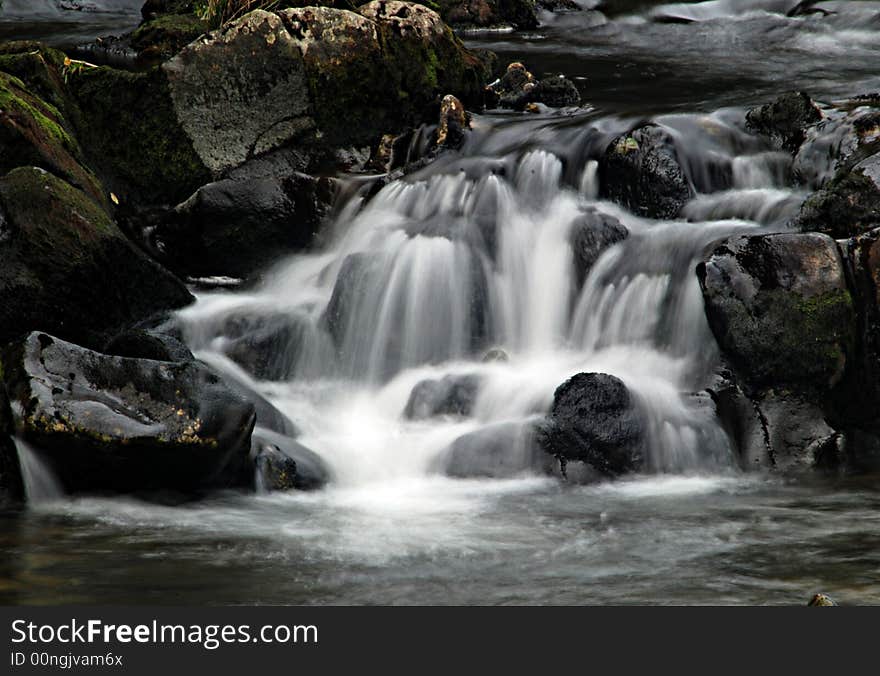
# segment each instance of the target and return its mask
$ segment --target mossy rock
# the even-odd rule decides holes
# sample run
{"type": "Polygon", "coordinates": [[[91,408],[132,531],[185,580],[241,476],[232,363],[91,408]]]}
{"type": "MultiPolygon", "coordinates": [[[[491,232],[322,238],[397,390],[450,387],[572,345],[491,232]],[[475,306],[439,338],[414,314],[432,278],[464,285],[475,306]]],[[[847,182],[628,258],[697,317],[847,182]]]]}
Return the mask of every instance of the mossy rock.
{"type": "Polygon", "coordinates": [[[0,180],[0,305],[0,344],[25,331],[35,329],[47,330],[79,342],[102,345],[104,332],[117,330],[161,311],[183,306],[193,299],[182,283],[131,244],[101,207],[72,185],[39,168],[23,167],[14,170],[0,180]]]}
{"type": "Polygon", "coordinates": [[[322,144],[368,144],[384,130],[394,126],[397,112],[388,99],[393,77],[387,66],[375,22],[353,12],[320,7],[309,7],[302,9],[291,9],[278,12],[285,26],[302,53],[313,114],[322,144]]]}
{"type": "Polygon", "coordinates": [[[209,24],[194,14],[167,14],[145,22],[131,34],[131,44],[142,59],[166,59],[175,55],[188,44],[209,30],[209,24]]]}
{"type": "Polygon", "coordinates": [[[842,260],[834,241],[825,235],[810,233],[734,237],[720,245],[698,271],[710,326],[724,354],[752,391],[768,387],[827,394],[842,381],[849,361],[854,355],[857,329],[852,297],[846,283],[842,260]]]}
{"type": "Polygon", "coordinates": [[[25,84],[29,92],[55,108],[71,123],[75,125],[78,112],[67,90],[65,80],[65,62],[66,56],[63,52],[34,41],[13,41],[0,44],[0,70],[16,77],[25,84]]]}
{"type": "Polygon", "coordinates": [[[71,132],[70,125],[56,108],[29,92],[25,84],[19,78],[0,71],[0,174],[21,166],[39,166],[70,182],[88,194],[99,204],[106,204],[103,188],[95,175],[83,165],[84,156],[77,141],[71,132]]]}
{"type": "Polygon", "coordinates": [[[359,12],[377,23],[382,48],[400,98],[400,105],[412,116],[417,118],[425,115],[425,108],[430,105],[438,107],[440,98],[448,93],[454,95],[472,109],[479,109],[482,104],[484,86],[489,76],[484,62],[476,55],[469,52],[437,13],[420,4],[386,0],[376,0],[360,7],[359,12]]]}
{"type": "Polygon", "coordinates": [[[880,152],[857,164],[851,169],[843,168],[821,189],[812,194],[804,203],[796,221],[801,230],[823,232],[837,239],[844,239],[858,235],[880,226],[880,152]]]}
{"type": "Polygon", "coordinates": [[[175,204],[189,196],[196,188],[210,180],[211,176],[177,119],[168,84],[163,72],[157,68],[140,74],[106,67],[83,69],[67,80],[83,116],[79,136],[90,160],[109,188],[122,199],[140,202],[175,204]]]}

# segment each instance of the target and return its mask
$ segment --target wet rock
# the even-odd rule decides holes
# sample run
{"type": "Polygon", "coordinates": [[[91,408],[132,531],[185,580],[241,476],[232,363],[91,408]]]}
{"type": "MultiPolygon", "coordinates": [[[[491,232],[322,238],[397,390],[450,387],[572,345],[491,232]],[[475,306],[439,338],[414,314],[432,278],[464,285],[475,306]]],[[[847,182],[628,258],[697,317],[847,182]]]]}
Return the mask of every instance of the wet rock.
{"type": "Polygon", "coordinates": [[[297,437],[300,433],[298,427],[282,412],[264,396],[257,391],[254,384],[231,370],[215,364],[213,369],[221,374],[227,388],[254,406],[257,423],[264,432],[270,431],[288,437],[297,437]]]}
{"type": "Polygon", "coordinates": [[[539,80],[519,61],[509,64],[503,76],[486,88],[487,107],[498,107],[516,110],[526,110],[534,104],[542,104],[552,107],[576,106],[580,104],[580,94],[573,83],[562,75],[539,80]]]}
{"type": "Polygon", "coordinates": [[[453,416],[468,416],[472,413],[482,381],[482,377],[475,375],[449,375],[439,379],[421,381],[414,387],[404,411],[404,417],[417,420],[438,416],[448,415],[453,416]]]}
{"type": "Polygon", "coordinates": [[[484,363],[495,362],[508,362],[510,358],[507,352],[501,348],[496,347],[488,350],[483,356],[482,360],[484,363]]]}
{"type": "Polygon", "coordinates": [[[717,418],[728,436],[740,467],[747,471],[769,470],[773,468],[773,453],[767,428],[767,421],[757,404],[745,394],[732,373],[725,369],[715,377],[708,390],[714,404],[717,418]]]}
{"type": "Polygon", "coordinates": [[[101,208],[83,193],[51,174],[36,168],[18,168],[0,179],[0,212],[4,213],[0,249],[0,342],[5,342],[25,331],[36,329],[51,331],[66,338],[103,346],[100,334],[131,325],[156,313],[188,304],[193,299],[181,282],[132,245],[101,208]]]}
{"type": "Polygon", "coordinates": [[[309,319],[301,314],[278,312],[276,313],[241,313],[228,316],[217,333],[224,338],[223,351],[227,356],[255,378],[263,380],[286,380],[293,375],[296,363],[296,358],[304,348],[310,326],[309,319]]]}
{"type": "Polygon", "coordinates": [[[462,103],[455,96],[446,95],[441,102],[440,120],[436,134],[436,142],[438,146],[453,149],[459,149],[463,144],[466,133],[470,128],[470,121],[462,103]]]}
{"type": "Polygon", "coordinates": [[[612,476],[639,471],[644,463],[644,420],[625,384],[614,376],[598,373],[579,373],[556,389],[550,415],[539,427],[537,439],[546,452],[562,460],[584,462],[603,475],[612,476]]]}
{"type": "Polygon", "coordinates": [[[180,274],[195,277],[225,276],[246,277],[284,255],[304,249],[311,243],[323,220],[330,211],[334,195],[334,183],[329,179],[318,179],[299,172],[284,176],[259,176],[250,178],[243,174],[236,177],[213,182],[203,186],[175,209],[173,216],[158,225],[151,237],[164,263],[180,274]]]}
{"type": "Polygon", "coordinates": [[[297,475],[297,463],[282,453],[278,447],[270,444],[264,444],[259,447],[254,459],[255,469],[255,490],[259,493],[264,493],[278,491],[286,491],[296,489],[295,482],[297,475]]]}
{"type": "Polygon", "coordinates": [[[538,26],[538,22],[534,0],[439,0],[439,10],[444,20],[452,26],[458,28],[483,28],[509,25],[521,30],[534,28],[538,26]]]}
{"type": "Polygon", "coordinates": [[[314,452],[287,436],[257,427],[252,438],[252,454],[255,472],[255,487],[258,492],[284,490],[312,490],[321,488],[330,480],[331,474],[323,460],[314,452]]]}
{"type": "Polygon", "coordinates": [[[121,333],[113,337],[107,344],[102,351],[110,355],[138,359],[172,362],[185,362],[194,361],[195,357],[186,345],[174,336],[157,331],[138,329],[133,329],[121,333]]]}
{"type": "Polygon", "coordinates": [[[593,209],[584,212],[572,225],[572,246],[574,254],[575,270],[578,288],[582,287],[590,270],[603,252],[611,246],[626,239],[629,235],[629,230],[616,218],[593,209]]]}
{"type": "Polygon", "coordinates": [[[687,201],[695,195],[694,189],[683,168],[673,139],[669,132],[654,124],[648,124],[618,137],[611,142],[599,161],[600,196],[622,204],[638,215],[652,218],[665,219],[676,218],[687,201]]]}
{"type": "Polygon", "coordinates": [[[197,362],[175,363],[107,356],[38,332],[8,347],[3,356],[4,374],[18,434],[41,450],[67,492],[121,492],[167,490],[193,492],[235,484],[247,462],[255,416],[253,406],[228,390],[217,375],[197,362]]]}
{"type": "Polygon", "coordinates": [[[72,126],[55,107],[29,92],[24,83],[16,77],[0,71],[0,146],[4,150],[0,155],[0,175],[21,166],[36,166],[51,172],[85,192],[100,205],[106,205],[107,199],[99,180],[85,165],[84,155],[73,133],[72,126]]]}
{"type": "Polygon", "coordinates": [[[750,110],[746,116],[747,128],[756,133],[769,137],[775,147],[795,153],[805,138],[806,129],[822,119],[822,112],[805,92],[788,92],[772,102],[750,110]]]}
{"type": "Polygon", "coordinates": [[[433,470],[449,476],[463,478],[508,478],[530,473],[535,474],[552,474],[558,463],[535,442],[533,430],[529,424],[501,423],[488,426],[460,437],[438,456],[433,466],[433,470]]]}
{"type": "Polygon", "coordinates": [[[805,232],[813,231],[825,233],[835,238],[844,239],[867,231],[880,226],[880,152],[855,163],[850,167],[842,167],[825,186],[807,198],[794,222],[805,232]]]}
{"type": "Polygon", "coordinates": [[[842,261],[834,240],[821,234],[779,234],[734,237],[719,246],[697,272],[703,293],[709,323],[719,345],[733,367],[752,388],[779,387],[828,391],[842,380],[848,357],[852,355],[856,329],[852,299],[846,285],[842,261]]]}
{"type": "Polygon", "coordinates": [[[810,607],[823,607],[836,606],[838,605],[832,598],[825,594],[821,593],[816,593],[810,600],[807,605],[810,607]]]}

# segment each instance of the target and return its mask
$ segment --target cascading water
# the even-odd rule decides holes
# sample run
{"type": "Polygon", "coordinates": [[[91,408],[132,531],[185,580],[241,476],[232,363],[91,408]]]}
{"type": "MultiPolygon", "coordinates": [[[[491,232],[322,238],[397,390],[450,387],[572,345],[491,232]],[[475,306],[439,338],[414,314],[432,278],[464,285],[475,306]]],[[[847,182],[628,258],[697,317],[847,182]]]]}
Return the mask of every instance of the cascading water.
{"type": "Polygon", "coordinates": [[[15,439],[15,443],[21,468],[26,500],[32,506],[61,499],[64,495],[64,491],[48,465],[40,456],[38,451],[22,439],[15,439]]]}
{"type": "MultiPolygon", "coordinates": [[[[437,458],[459,436],[524,425],[549,410],[555,388],[577,372],[606,372],[623,380],[643,409],[649,425],[648,469],[657,472],[715,471],[730,465],[728,442],[710,412],[696,405],[691,393],[700,389],[717,359],[693,268],[710,243],[736,232],[781,222],[798,207],[798,196],[784,187],[789,165],[735,125],[733,111],[658,120],[675,136],[687,129],[689,144],[678,149],[700,194],[684,210],[694,221],[662,222],[639,218],[611,203],[599,201],[595,152],[626,127],[621,120],[542,121],[477,133],[460,156],[444,158],[415,175],[388,184],[366,203],[349,204],[333,227],[339,236],[327,250],[282,262],[261,287],[248,293],[209,293],[179,315],[195,354],[244,379],[228,334],[230,325],[261,325],[266,317],[284,317],[295,329],[272,358],[279,367],[270,381],[252,382],[302,429],[301,441],[328,461],[337,484],[350,485],[422,477],[438,469],[437,458]],[[402,416],[414,387],[423,379],[475,375],[481,384],[470,416],[408,421],[402,416]],[[581,218],[618,219],[630,236],[605,250],[585,276],[578,274],[575,240],[581,218]],[[506,350],[510,361],[483,362],[483,354],[492,347],[506,350]],[[522,148],[519,133],[534,140],[522,148]],[[713,199],[711,210],[700,205],[713,199]]],[[[495,463],[517,469],[511,457],[521,452],[515,435],[495,463]]]]}

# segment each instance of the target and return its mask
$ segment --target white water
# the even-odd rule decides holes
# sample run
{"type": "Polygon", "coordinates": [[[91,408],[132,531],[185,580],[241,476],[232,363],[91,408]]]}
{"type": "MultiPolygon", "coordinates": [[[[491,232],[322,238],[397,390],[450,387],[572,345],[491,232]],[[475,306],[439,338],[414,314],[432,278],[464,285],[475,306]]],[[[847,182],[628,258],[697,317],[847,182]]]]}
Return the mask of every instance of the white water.
{"type": "MultiPolygon", "coordinates": [[[[725,471],[732,465],[727,440],[710,411],[696,405],[690,393],[700,390],[717,357],[693,268],[713,241],[789,216],[801,197],[782,186],[788,167],[780,157],[759,148],[723,116],[702,118],[679,116],[671,120],[670,132],[684,137],[683,129],[694,129],[683,152],[691,172],[698,174],[709,155],[731,163],[732,184],[726,189],[700,193],[684,211],[690,221],[660,222],[637,218],[618,206],[597,200],[598,182],[595,159],[583,159],[576,190],[564,181],[566,159],[545,148],[497,153],[498,139],[487,134],[488,156],[475,144],[460,165],[439,163],[418,177],[389,184],[367,203],[352,202],[332,227],[337,239],[326,251],[295,257],[277,267],[260,288],[246,293],[219,292],[206,295],[179,315],[190,344],[199,356],[233,370],[240,368],[223,353],[230,343],[224,327],[229,319],[286,315],[299,327],[296,338],[282,353],[292,377],[254,384],[302,429],[299,441],[319,454],[331,467],[335,486],[366,486],[377,495],[395,495],[407,481],[421,482],[438,469],[437,459],[462,434],[526,424],[549,410],[555,388],[577,372],[609,372],[624,381],[647,417],[649,430],[648,469],[653,472],[697,473],[725,471]],[[415,385],[426,379],[477,374],[483,379],[471,416],[412,421],[402,414],[415,385]],[[571,238],[579,216],[589,210],[617,218],[630,232],[629,238],[605,251],[579,288],[571,238]],[[491,347],[501,347],[511,356],[508,362],[482,363],[482,355],[491,347]],[[338,351],[328,328],[328,316],[335,316],[338,351]],[[744,146],[750,151],[741,157],[734,149],[744,146]]],[[[502,463],[516,464],[521,443],[513,440],[502,463]]],[[[620,123],[599,121],[600,129],[620,123]]]]}
{"type": "Polygon", "coordinates": [[[47,463],[31,445],[20,439],[14,439],[22,472],[26,499],[29,505],[33,506],[56,501],[64,497],[64,491],[47,463]]]}

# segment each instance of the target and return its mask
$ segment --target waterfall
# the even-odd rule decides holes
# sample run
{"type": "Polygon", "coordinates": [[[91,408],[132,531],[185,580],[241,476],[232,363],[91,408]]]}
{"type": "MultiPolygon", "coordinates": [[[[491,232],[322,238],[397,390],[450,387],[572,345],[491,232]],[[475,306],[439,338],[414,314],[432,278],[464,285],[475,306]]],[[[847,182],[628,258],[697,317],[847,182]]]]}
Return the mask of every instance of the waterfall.
{"type": "MultiPolygon", "coordinates": [[[[725,236],[784,220],[802,196],[785,187],[791,159],[765,150],[723,111],[713,116],[675,116],[661,120],[675,137],[688,139],[679,152],[699,191],[678,221],[662,222],[641,218],[600,198],[596,148],[626,123],[612,119],[542,129],[537,147],[512,140],[511,129],[475,135],[463,155],[444,158],[416,174],[388,183],[371,200],[348,202],[330,227],[336,238],[324,251],[293,257],[272,270],[260,287],[244,292],[217,291],[206,294],[178,315],[191,348],[204,358],[248,371],[236,347],[251,326],[256,333],[275,323],[285,327],[271,348],[274,370],[253,383],[301,428],[300,440],[331,464],[335,481],[346,486],[430,475],[438,454],[465,435],[520,429],[550,409],[555,388],[577,372],[604,372],[621,378],[644,413],[649,436],[647,469],[658,472],[711,471],[730,464],[728,443],[713,414],[691,394],[703,387],[717,359],[694,269],[708,247],[725,236]],[[474,377],[480,382],[470,414],[408,421],[403,410],[419,382],[446,377],[474,377]],[[629,236],[601,251],[587,272],[576,242],[581,228],[625,228],[629,236]],[[490,347],[504,350],[508,361],[483,361],[490,347]]],[[[252,383],[254,374],[240,373],[252,383]]]]}
{"type": "Polygon", "coordinates": [[[16,438],[14,442],[16,446],[23,479],[26,499],[29,504],[36,505],[56,500],[64,496],[64,491],[51,469],[36,449],[23,440],[16,438]]]}

